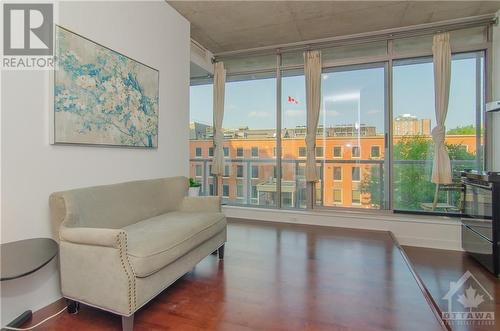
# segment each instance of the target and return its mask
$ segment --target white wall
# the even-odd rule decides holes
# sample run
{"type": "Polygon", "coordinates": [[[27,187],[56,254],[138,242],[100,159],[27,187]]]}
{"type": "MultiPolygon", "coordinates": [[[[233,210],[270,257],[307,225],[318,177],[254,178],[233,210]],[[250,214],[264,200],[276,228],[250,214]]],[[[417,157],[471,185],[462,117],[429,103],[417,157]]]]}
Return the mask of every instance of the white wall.
{"type": "MultiPolygon", "coordinates": [[[[35,237],[51,237],[51,229],[49,221],[48,196],[52,191],[131,180],[188,174],[188,125],[190,34],[189,22],[163,1],[151,2],[71,2],[59,3],[59,24],[82,35],[160,70],[159,148],[154,150],[73,146],[55,146],[49,144],[49,72],[37,71],[2,71],[1,172],[1,243],[35,237]]],[[[25,309],[36,310],[60,298],[57,262],[53,261],[41,270],[23,279],[2,282],[1,325],[6,324],[25,309]]]]}
{"type": "MultiPolygon", "coordinates": [[[[487,101],[500,100],[500,24],[495,25],[493,28],[493,52],[492,57],[493,61],[492,76],[492,99],[487,101]]],[[[496,113],[489,116],[493,119],[492,142],[492,148],[493,154],[492,158],[493,164],[492,170],[500,171],[500,113],[496,113]]],[[[498,11],[496,15],[500,18],[500,11],[498,11]]]]}

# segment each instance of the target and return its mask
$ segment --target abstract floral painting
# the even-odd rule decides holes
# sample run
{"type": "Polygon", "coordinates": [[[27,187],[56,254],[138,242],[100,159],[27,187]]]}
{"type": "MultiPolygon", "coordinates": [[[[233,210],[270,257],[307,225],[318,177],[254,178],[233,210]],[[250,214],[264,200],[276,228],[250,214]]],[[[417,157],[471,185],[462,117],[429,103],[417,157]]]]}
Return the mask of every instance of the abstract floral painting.
{"type": "Polygon", "coordinates": [[[54,143],[69,143],[156,148],[158,143],[159,74],[157,70],[134,60],[61,27],[56,26],[56,68],[54,74],[54,143]]]}

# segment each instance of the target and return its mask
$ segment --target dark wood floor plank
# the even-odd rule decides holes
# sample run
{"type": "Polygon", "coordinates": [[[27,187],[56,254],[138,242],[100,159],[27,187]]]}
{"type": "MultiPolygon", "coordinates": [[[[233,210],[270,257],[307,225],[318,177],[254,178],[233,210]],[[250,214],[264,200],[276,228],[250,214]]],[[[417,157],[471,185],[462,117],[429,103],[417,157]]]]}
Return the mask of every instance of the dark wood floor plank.
{"type": "MultiPolygon", "coordinates": [[[[208,256],[187,274],[136,313],[135,330],[243,330],[361,330],[365,331],[386,330],[443,330],[426,301],[398,249],[387,232],[368,231],[325,227],[242,221],[230,221],[224,260],[220,262],[215,255],[208,256]]],[[[120,317],[84,305],[78,315],[63,314],[41,326],[38,330],[96,330],[120,330],[120,317]]],[[[60,301],[34,314],[33,324],[55,311],[65,303],[60,301]]]]}
{"type": "Polygon", "coordinates": [[[443,250],[405,246],[404,249],[416,271],[420,277],[436,303],[442,311],[447,311],[447,301],[442,298],[449,291],[450,282],[456,282],[467,270],[471,272],[494,298],[494,302],[485,302],[480,308],[489,311],[495,311],[496,325],[482,325],[479,323],[472,323],[468,325],[451,325],[452,330],[463,331],[485,331],[500,330],[500,288],[500,280],[491,274],[472,258],[464,252],[457,251],[443,250]]]}

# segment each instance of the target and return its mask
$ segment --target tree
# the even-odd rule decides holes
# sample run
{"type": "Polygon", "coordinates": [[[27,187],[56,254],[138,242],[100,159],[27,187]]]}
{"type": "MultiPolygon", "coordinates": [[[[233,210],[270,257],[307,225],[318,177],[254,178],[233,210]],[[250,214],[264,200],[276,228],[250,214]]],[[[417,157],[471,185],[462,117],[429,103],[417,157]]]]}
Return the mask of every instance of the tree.
{"type": "Polygon", "coordinates": [[[447,133],[449,135],[475,135],[476,133],[476,128],[472,125],[469,125],[465,126],[459,126],[455,128],[448,130],[447,133]]]}
{"type": "MultiPolygon", "coordinates": [[[[434,148],[432,140],[425,136],[421,135],[403,136],[394,146],[394,208],[404,210],[421,210],[421,202],[432,202],[435,192],[435,184],[431,183],[432,161],[434,154],[434,148]]],[[[369,193],[371,196],[372,204],[379,205],[383,202],[380,193],[380,185],[383,185],[378,171],[378,167],[372,165],[370,174],[365,176],[361,184],[361,189],[363,193],[369,193]]],[[[476,156],[465,149],[463,145],[453,144],[446,144],[451,160],[464,160],[463,164],[455,162],[453,170],[459,171],[468,168],[475,167],[469,160],[474,160],[476,156]]]]}
{"type": "Polygon", "coordinates": [[[477,156],[473,154],[468,152],[464,145],[456,144],[446,144],[447,149],[451,160],[474,160],[477,156]]]}
{"type": "Polygon", "coordinates": [[[429,181],[432,169],[432,162],[428,162],[433,159],[434,151],[432,142],[428,137],[421,135],[403,136],[394,146],[394,208],[406,210],[419,210],[422,202],[426,202],[431,201],[436,187],[429,181]]]}
{"type": "Polygon", "coordinates": [[[369,175],[363,176],[360,187],[361,192],[370,194],[371,205],[380,207],[383,203],[383,188],[384,190],[382,179],[380,175],[380,171],[384,164],[379,164],[378,166],[372,165],[369,170],[370,171],[369,175]]]}
{"type": "Polygon", "coordinates": [[[434,152],[433,147],[432,141],[426,136],[422,135],[415,135],[411,136],[403,136],[394,146],[394,160],[424,160],[432,157],[434,152]]]}

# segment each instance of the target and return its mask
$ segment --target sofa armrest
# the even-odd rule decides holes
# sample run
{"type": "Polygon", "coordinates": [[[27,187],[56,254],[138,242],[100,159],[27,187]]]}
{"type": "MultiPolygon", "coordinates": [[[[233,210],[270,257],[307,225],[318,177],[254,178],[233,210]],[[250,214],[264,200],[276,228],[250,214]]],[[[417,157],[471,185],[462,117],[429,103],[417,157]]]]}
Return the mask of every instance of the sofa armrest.
{"type": "Polygon", "coordinates": [[[65,237],[71,240],[60,240],[59,254],[62,296],[125,316],[132,314],[136,309],[136,281],[134,272],[126,253],[126,235],[124,231],[118,235],[120,243],[119,247],[110,247],[113,243],[111,232],[118,231],[113,229],[73,228],[66,228],[65,237]],[[88,231],[93,234],[98,233],[97,237],[88,236],[88,231]]]}
{"type": "Polygon", "coordinates": [[[125,235],[124,231],[120,229],[96,228],[75,227],[71,227],[61,226],[60,231],[60,236],[61,240],[62,240],[78,244],[83,244],[87,245],[100,246],[119,248],[120,244],[120,235],[125,235]]]}
{"type": "Polygon", "coordinates": [[[207,196],[205,197],[185,197],[182,202],[180,209],[181,211],[192,212],[221,212],[221,198],[218,196],[207,196]]]}

